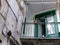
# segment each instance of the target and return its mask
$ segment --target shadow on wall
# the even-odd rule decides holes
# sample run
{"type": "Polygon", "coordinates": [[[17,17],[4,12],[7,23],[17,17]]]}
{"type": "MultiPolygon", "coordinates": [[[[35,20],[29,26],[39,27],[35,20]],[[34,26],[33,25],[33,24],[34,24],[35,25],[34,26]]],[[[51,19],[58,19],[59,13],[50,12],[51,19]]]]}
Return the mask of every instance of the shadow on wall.
{"type": "Polygon", "coordinates": [[[22,42],[22,45],[34,45],[33,42],[27,41],[29,42],[22,42]]]}
{"type": "Polygon", "coordinates": [[[1,0],[0,1],[0,8],[1,6],[1,0]]]}
{"type": "Polygon", "coordinates": [[[22,45],[60,45],[60,40],[56,40],[55,39],[51,40],[36,40],[30,41],[32,40],[26,40],[22,41],[22,45]]]}

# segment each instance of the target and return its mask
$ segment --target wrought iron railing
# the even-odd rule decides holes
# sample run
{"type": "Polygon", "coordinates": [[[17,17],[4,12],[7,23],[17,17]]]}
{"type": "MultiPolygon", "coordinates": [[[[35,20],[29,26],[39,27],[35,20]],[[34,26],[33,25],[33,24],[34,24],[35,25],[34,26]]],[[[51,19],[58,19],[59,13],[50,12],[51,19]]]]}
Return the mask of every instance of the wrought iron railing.
{"type": "MultiPolygon", "coordinates": [[[[50,25],[54,24],[57,25],[55,24],[60,25],[60,22],[44,22],[46,23],[42,22],[38,23],[34,23],[28,22],[30,23],[23,23],[22,26],[21,34],[21,38],[34,38],[34,31],[31,31],[35,29],[34,28],[35,24],[42,25],[43,24],[47,25],[48,24],[52,24],[50,25]]],[[[47,37],[43,35],[39,36],[38,34],[38,37],[35,38],[38,38],[47,38],[47,37]]],[[[59,35],[60,35],[59,31],[58,34],[59,35]]],[[[53,35],[52,33],[51,35],[53,35]]],[[[59,28],[59,27],[58,26],[58,28],[59,28]]]]}

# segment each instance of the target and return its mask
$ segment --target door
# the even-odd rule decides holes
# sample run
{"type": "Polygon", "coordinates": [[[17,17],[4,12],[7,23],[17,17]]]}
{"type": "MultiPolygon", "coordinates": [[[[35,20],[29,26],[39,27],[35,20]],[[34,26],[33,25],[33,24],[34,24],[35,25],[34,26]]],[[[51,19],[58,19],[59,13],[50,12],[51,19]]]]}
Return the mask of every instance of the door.
{"type": "Polygon", "coordinates": [[[49,10],[51,11],[44,12],[37,15],[34,17],[36,18],[41,21],[37,23],[40,23],[41,24],[40,27],[41,25],[41,29],[39,29],[38,30],[38,26],[39,24],[35,24],[35,37],[39,37],[37,35],[41,34],[41,33],[38,33],[39,30],[42,32],[42,36],[42,37],[53,38],[53,37],[56,38],[58,37],[58,23],[54,23],[58,21],[57,20],[56,12],[55,11],[57,10],[49,10]],[[43,23],[42,25],[41,23],[42,21],[43,23]]]}

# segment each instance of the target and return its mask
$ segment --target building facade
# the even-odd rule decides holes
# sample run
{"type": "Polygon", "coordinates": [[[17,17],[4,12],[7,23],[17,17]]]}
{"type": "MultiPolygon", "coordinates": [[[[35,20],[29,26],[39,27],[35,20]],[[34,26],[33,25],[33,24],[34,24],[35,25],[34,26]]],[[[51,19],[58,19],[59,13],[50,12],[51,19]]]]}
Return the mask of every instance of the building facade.
{"type": "Polygon", "coordinates": [[[23,1],[17,0],[0,0],[0,45],[21,45],[20,37],[21,27],[23,20],[24,15],[26,10],[25,9],[25,5],[23,1]]]}

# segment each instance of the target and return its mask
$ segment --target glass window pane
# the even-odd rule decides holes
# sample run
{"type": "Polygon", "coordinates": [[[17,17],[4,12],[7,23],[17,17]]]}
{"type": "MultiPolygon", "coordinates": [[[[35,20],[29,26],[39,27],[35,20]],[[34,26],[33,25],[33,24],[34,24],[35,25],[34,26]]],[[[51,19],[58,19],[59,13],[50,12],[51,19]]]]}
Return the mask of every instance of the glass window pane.
{"type": "Polygon", "coordinates": [[[47,23],[46,27],[48,31],[48,34],[54,34],[55,33],[54,24],[49,24],[50,22],[54,22],[53,16],[45,18],[47,19],[47,23]]]}

